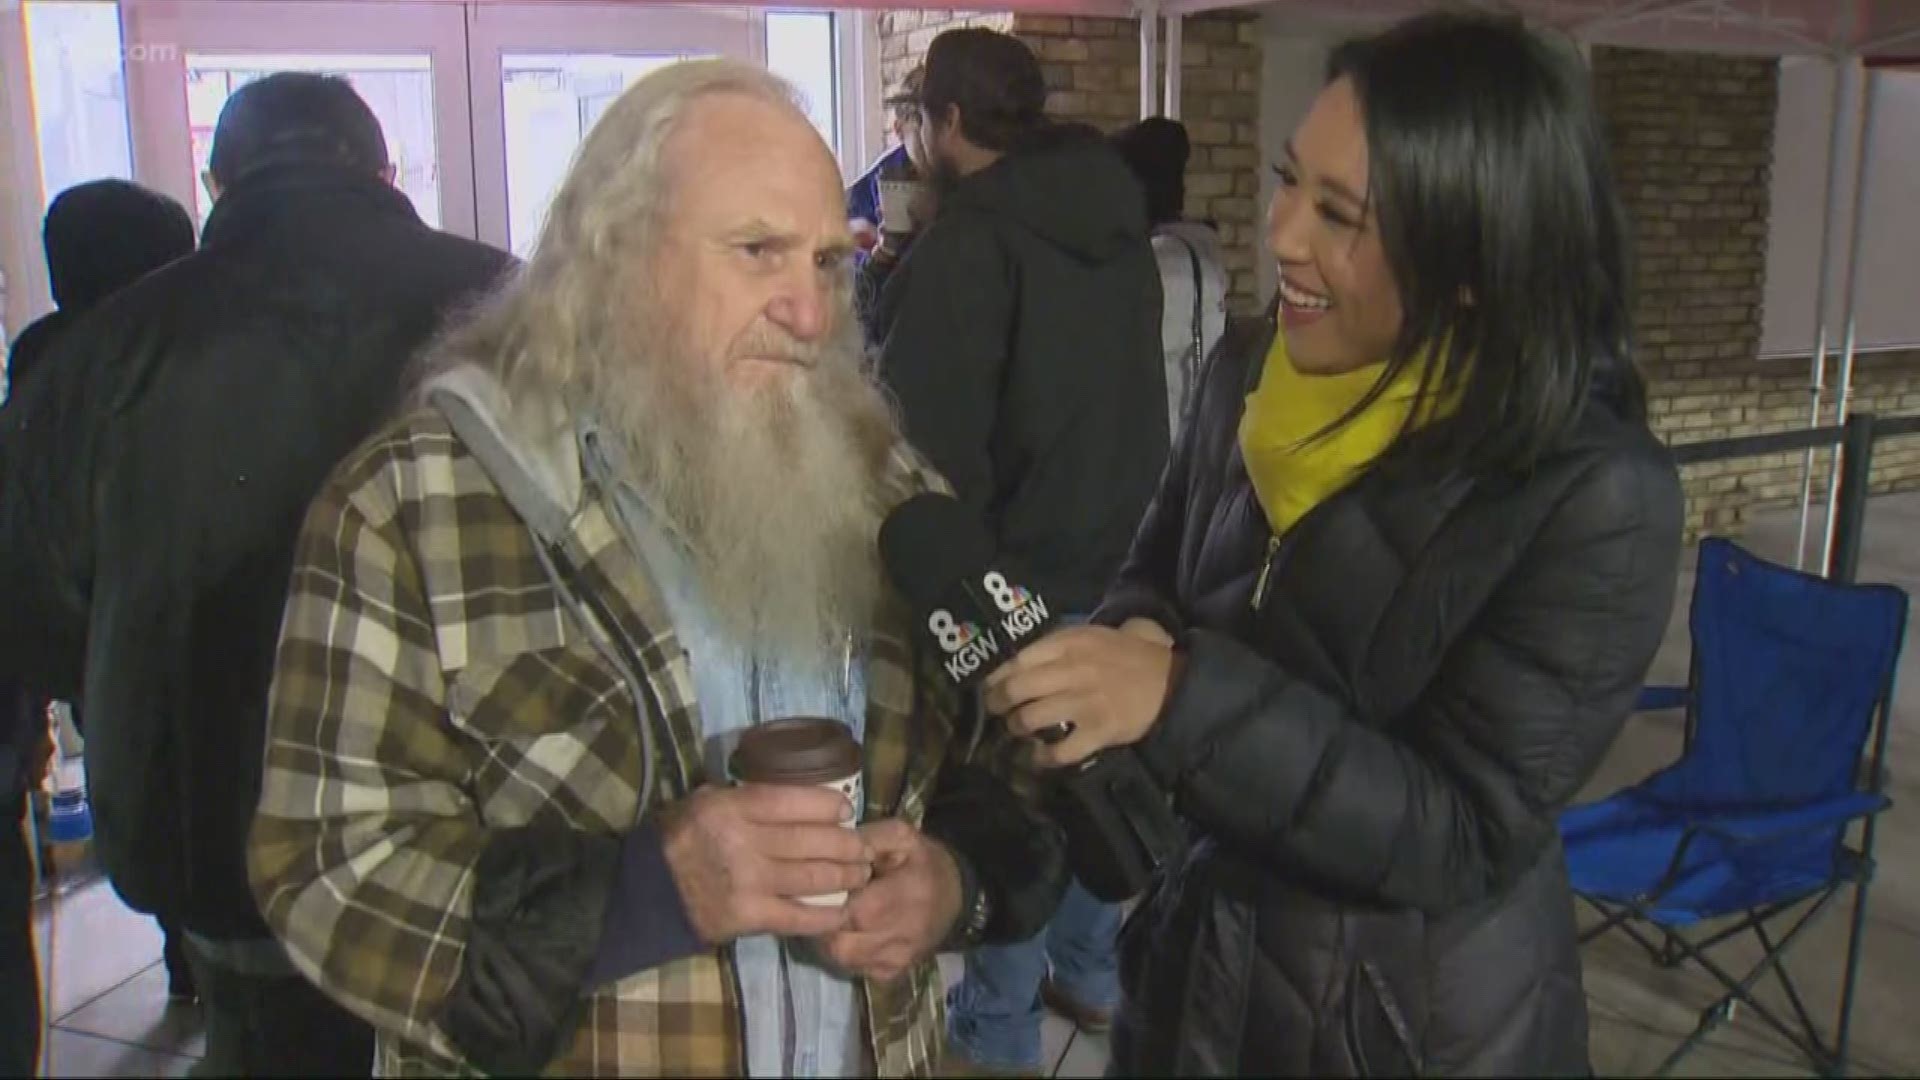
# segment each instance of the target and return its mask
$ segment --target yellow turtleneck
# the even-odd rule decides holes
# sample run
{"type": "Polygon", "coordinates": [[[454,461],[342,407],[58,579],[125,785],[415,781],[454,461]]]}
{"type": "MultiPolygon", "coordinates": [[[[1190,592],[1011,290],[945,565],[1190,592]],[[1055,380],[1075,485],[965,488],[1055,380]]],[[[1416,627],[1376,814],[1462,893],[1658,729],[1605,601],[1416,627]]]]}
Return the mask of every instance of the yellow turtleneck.
{"type": "MultiPolygon", "coordinates": [[[[1285,333],[1278,333],[1268,354],[1258,387],[1248,396],[1239,431],[1240,446],[1259,501],[1276,536],[1284,534],[1315,507],[1347,486],[1390,446],[1420,405],[1420,382],[1427,363],[1420,361],[1406,365],[1367,409],[1327,436],[1314,438],[1356,406],[1381,377],[1384,363],[1337,375],[1308,375],[1297,370],[1287,350],[1285,333]]],[[[1421,424],[1452,411],[1452,402],[1442,400],[1422,410],[1421,424]]]]}

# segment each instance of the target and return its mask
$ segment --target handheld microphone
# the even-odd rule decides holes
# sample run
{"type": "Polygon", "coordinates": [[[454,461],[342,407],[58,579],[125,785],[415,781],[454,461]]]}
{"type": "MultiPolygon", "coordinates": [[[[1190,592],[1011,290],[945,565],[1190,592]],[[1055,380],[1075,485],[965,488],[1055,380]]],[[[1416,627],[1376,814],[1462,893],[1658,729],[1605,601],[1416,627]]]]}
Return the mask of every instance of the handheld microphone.
{"type": "MultiPolygon", "coordinates": [[[[1057,622],[1047,602],[993,566],[993,543],[980,525],[955,499],[924,493],[901,504],[884,520],[879,536],[879,551],[890,578],[923,623],[921,630],[941,654],[943,671],[953,686],[962,690],[974,689],[1027,645],[1054,628],[1057,622]]],[[[1069,733],[1062,727],[1055,740],[1069,733]]]]}
{"type": "MultiPolygon", "coordinates": [[[[946,677],[960,691],[975,689],[1018,652],[1056,627],[1059,620],[1041,595],[1019,583],[1018,576],[995,565],[993,542],[978,519],[951,497],[923,493],[904,502],[888,515],[879,533],[879,551],[889,577],[920,619],[924,638],[938,651],[946,677]]],[[[1076,766],[1049,774],[1044,790],[1047,808],[1067,833],[1069,858],[1077,877],[1093,896],[1116,902],[1139,894],[1184,841],[1184,834],[1164,795],[1131,748],[1118,748],[1090,757],[1076,766]]],[[[1069,723],[1041,734],[1043,741],[1057,742],[1071,733],[1069,723]]]]}

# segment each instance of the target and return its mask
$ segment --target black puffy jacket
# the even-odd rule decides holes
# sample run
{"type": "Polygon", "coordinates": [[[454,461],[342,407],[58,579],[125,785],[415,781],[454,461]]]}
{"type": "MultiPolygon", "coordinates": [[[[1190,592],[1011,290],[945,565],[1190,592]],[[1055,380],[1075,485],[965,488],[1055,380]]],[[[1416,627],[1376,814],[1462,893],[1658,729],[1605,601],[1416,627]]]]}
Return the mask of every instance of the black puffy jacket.
{"type": "Polygon", "coordinates": [[[1131,916],[1122,934],[1123,1006],[1111,1045],[1118,1074],[1545,1075],[1587,1072],[1587,1021],[1569,886],[1555,822],[1620,731],[1667,624],[1680,552],[1682,498],[1674,465],[1643,424],[1626,420],[1597,392],[1575,432],[1524,477],[1413,482],[1375,471],[1313,511],[1280,540],[1259,611],[1251,604],[1271,536],[1237,448],[1238,421],[1274,332],[1270,323],[1224,342],[1129,561],[1098,619],[1156,618],[1176,633],[1186,657],[1164,712],[1139,751],[1199,837],[1131,916]]]}
{"type": "Polygon", "coordinates": [[[266,701],[296,534],[309,501],[336,462],[387,416],[401,393],[405,366],[453,308],[478,296],[510,266],[503,252],[426,228],[401,193],[375,179],[299,167],[245,176],[220,198],[208,220],[201,250],[118,292],[62,334],[23,400],[9,404],[0,438],[0,585],[13,600],[0,613],[0,665],[63,697],[83,684],[96,843],[110,879],[128,904],[213,938],[266,937],[246,879],[245,841],[258,799],[266,701]]]}

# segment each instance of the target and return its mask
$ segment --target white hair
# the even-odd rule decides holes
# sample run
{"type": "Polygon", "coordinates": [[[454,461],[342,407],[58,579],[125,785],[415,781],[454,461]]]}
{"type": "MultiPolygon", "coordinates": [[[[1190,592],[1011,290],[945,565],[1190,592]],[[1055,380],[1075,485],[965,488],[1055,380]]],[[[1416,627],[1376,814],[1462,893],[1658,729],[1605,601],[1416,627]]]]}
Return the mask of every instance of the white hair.
{"type": "Polygon", "coordinates": [[[439,343],[428,360],[432,367],[467,361],[492,370],[511,391],[536,383],[565,387],[574,381],[578,368],[618,347],[609,337],[623,328],[611,315],[626,306],[620,292],[629,283],[636,253],[648,250],[673,193],[664,151],[694,103],[719,94],[743,95],[790,108],[805,117],[797,89],[758,66],[719,58],[675,63],[647,75],[618,98],[589,132],[551,204],[531,259],[498,295],[439,343]]]}
{"type": "Polygon", "coordinates": [[[732,346],[756,357],[789,357],[805,370],[751,391],[730,387],[716,358],[696,355],[683,312],[662,295],[663,279],[653,272],[673,193],[670,143],[693,104],[713,94],[743,95],[791,110],[797,124],[808,124],[790,85],[757,68],[728,60],[674,64],[641,80],[609,109],[582,147],[553,203],[530,264],[484,309],[442,341],[430,362],[437,367],[471,363],[494,372],[512,399],[547,396],[591,413],[627,450],[629,480],[687,543],[708,609],[735,638],[821,670],[832,666],[841,642],[869,626],[881,594],[874,537],[888,497],[887,463],[901,431],[887,401],[866,370],[848,280],[831,289],[832,328],[818,340],[802,341],[763,319],[732,346]]]}

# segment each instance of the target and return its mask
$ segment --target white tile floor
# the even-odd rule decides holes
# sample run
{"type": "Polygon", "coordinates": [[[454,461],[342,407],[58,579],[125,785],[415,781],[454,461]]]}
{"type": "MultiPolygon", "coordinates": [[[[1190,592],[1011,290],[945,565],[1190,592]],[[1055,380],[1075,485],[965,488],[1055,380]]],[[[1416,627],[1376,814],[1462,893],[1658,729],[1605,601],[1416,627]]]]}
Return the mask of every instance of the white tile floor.
{"type": "Polygon", "coordinates": [[[170,1005],[167,1001],[167,973],[163,965],[155,964],[107,993],[61,1018],[60,1026],[69,1031],[196,1058],[204,1053],[205,1040],[198,1008],[188,1005],[170,1005]]]}
{"type": "MultiPolygon", "coordinates": [[[[158,931],[150,920],[124,909],[105,882],[95,882],[60,899],[53,973],[52,1076],[180,1076],[196,1059],[204,1044],[196,1011],[167,1005],[158,931]]],[[[1914,1022],[1914,1000],[1920,996],[1920,630],[1919,625],[1908,639],[1889,757],[1893,806],[1880,823],[1880,869],[1872,893],[1854,1025],[1856,1075],[1920,1075],[1920,1025],[1914,1022]]],[[[1718,995],[1705,975],[1657,968],[1622,936],[1612,935],[1590,945],[1585,954],[1594,1065],[1599,1075],[1645,1075],[1692,1029],[1699,1010],[1718,995]]],[[[1758,1021],[1742,1015],[1680,1066],[1680,1075],[1804,1076],[1811,1071],[1758,1021]]],[[[1863,578],[1895,582],[1920,595],[1920,495],[1876,499],[1869,521],[1863,578]]],[[[1672,715],[1634,717],[1587,795],[1602,796],[1671,760],[1679,745],[1678,723],[1672,715]]],[[[1825,1023],[1836,1006],[1846,929],[1845,911],[1829,917],[1790,962],[1817,1017],[1825,1023]]],[[[1108,1058],[1105,1038],[1075,1034],[1066,1021],[1049,1017],[1043,1033],[1048,1071],[1059,1077],[1099,1077],[1108,1058]]],[[[1685,617],[1687,580],[1675,612],[1673,628],[1655,670],[1655,680],[1684,681],[1687,664],[1685,617]]],[[[1747,543],[1767,558],[1789,558],[1794,521],[1771,515],[1748,532],[1747,543]]]]}
{"type": "Polygon", "coordinates": [[[160,959],[162,937],[152,920],[124,907],[106,881],[96,878],[61,896],[53,907],[51,926],[44,905],[38,927],[44,974],[49,968],[52,1026],[44,1050],[44,1074],[53,1077],[183,1076],[203,1051],[204,1041],[198,1009],[168,1003],[166,973],[160,959]],[[52,943],[49,965],[47,943],[52,943]]]}

